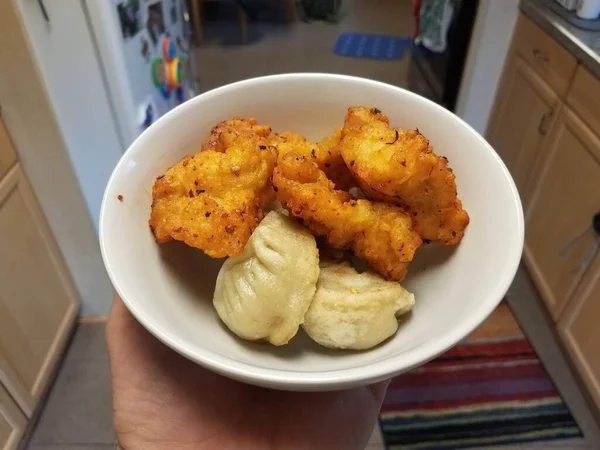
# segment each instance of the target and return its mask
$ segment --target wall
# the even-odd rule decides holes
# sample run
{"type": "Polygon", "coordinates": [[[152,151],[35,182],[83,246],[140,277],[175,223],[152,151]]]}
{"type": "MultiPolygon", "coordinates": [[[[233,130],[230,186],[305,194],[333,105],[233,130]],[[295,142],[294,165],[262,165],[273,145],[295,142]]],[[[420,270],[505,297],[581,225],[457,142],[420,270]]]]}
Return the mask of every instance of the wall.
{"type": "Polygon", "coordinates": [[[66,262],[80,296],[84,302],[83,314],[104,314],[108,311],[112,298],[113,288],[105,272],[101,257],[96,233],[91,221],[57,122],[45,88],[41,83],[39,68],[32,56],[30,43],[26,36],[15,1],[0,1],[0,60],[11,64],[2,64],[2,75],[0,79],[0,103],[2,107],[2,116],[20,157],[21,163],[30,181],[66,262]]]}
{"type": "Polygon", "coordinates": [[[504,63],[510,44],[518,13],[519,0],[481,0],[474,27],[456,108],[456,113],[481,134],[485,133],[504,63]]]}
{"type": "Polygon", "coordinates": [[[44,4],[51,21],[46,22],[36,1],[20,0],[18,4],[31,44],[36,62],[43,76],[43,82],[48,94],[93,223],[97,227],[102,197],[106,183],[124,150],[116,124],[92,38],[81,2],[74,0],[46,0],[44,4]]]}

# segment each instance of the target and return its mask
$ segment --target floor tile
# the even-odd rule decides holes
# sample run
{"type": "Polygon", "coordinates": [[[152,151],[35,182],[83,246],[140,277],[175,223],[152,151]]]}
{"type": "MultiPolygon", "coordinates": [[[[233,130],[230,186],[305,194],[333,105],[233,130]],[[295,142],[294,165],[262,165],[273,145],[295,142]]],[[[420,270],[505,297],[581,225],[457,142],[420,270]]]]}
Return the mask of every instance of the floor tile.
{"type": "Polygon", "coordinates": [[[75,331],[72,341],[65,358],[66,361],[77,360],[85,360],[94,359],[100,357],[105,357],[107,353],[105,336],[106,324],[80,324],[75,331]]]}
{"type": "MultiPolygon", "coordinates": [[[[31,440],[31,445],[48,444],[70,444],[87,445],[110,444],[114,443],[114,435],[112,425],[112,414],[110,380],[108,361],[105,354],[95,358],[85,359],[72,358],[64,361],[31,440]]],[[[73,345],[78,345],[77,338],[73,345]]]]}
{"type": "MultiPolygon", "coordinates": [[[[337,24],[317,22],[308,23],[301,21],[288,25],[270,24],[250,25],[257,27],[260,35],[259,40],[243,45],[206,45],[194,51],[201,91],[205,91],[229,83],[252,77],[289,72],[319,72],[338,73],[366,77],[404,87],[408,84],[408,70],[410,57],[407,53],[402,59],[394,61],[373,60],[362,58],[351,58],[335,55],[333,49],[337,39],[343,32],[362,32],[403,36],[412,36],[414,24],[411,2],[407,0],[371,0],[367,1],[347,0],[344,4],[343,19],[337,24]]],[[[214,25],[207,22],[206,29],[214,25]]],[[[237,34],[234,24],[232,33],[237,34]]]]}

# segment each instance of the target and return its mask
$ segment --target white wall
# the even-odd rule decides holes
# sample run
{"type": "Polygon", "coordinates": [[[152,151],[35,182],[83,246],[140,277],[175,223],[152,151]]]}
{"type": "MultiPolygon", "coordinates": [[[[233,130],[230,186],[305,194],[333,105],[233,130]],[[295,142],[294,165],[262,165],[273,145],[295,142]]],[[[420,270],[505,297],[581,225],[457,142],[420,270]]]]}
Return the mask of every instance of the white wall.
{"type": "MultiPolygon", "coordinates": [[[[44,3],[51,21],[47,23],[44,19],[37,1],[29,0],[16,0],[29,39],[32,51],[60,129],[68,154],[92,221],[97,230],[100,207],[105,186],[112,171],[124,150],[109,100],[94,46],[81,2],[76,0],[47,0],[44,3]]],[[[108,313],[112,297],[112,287],[100,261],[98,244],[96,240],[93,255],[74,255],[65,251],[65,243],[58,242],[62,249],[82,299],[82,315],[103,315],[108,313]],[[73,265],[73,261],[87,261],[86,263],[73,265]]],[[[65,227],[70,226],[71,217],[62,217],[65,227]]]]}
{"type": "Polygon", "coordinates": [[[485,132],[504,63],[510,44],[518,13],[519,0],[481,0],[474,27],[456,108],[456,113],[481,134],[485,132]]]}

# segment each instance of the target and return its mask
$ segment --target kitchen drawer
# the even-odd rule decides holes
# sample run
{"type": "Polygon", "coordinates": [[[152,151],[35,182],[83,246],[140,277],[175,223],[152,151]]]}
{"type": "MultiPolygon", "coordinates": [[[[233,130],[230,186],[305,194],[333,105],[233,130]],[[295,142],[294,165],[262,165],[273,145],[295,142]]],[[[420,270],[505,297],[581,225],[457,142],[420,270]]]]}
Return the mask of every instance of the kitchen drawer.
{"type": "Polygon", "coordinates": [[[513,50],[529,63],[534,69],[557,93],[561,98],[566,95],[577,66],[577,60],[555,40],[521,13],[519,18],[513,39],[513,50]]]}
{"type": "Polygon", "coordinates": [[[17,161],[17,157],[9,137],[6,129],[1,119],[0,120],[0,179],[7,173],[9,168],[17,161]]]}
{"type": "Polygon", "coordinates": [[[574,80],[567,96],[567,102],[573,111],[577,113],[583,121],[587,123],[593,130],[600,131],[600,80],[585,68],[579,65],[574,80]]]}

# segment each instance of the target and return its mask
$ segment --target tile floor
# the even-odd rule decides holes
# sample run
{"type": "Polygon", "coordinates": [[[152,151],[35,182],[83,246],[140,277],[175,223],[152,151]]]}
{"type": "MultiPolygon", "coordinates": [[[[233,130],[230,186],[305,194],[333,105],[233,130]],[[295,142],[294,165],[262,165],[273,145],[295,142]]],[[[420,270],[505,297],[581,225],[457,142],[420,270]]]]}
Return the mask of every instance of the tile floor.
{"type": "MultiPolygon", "coordinates": [[[[319,72],[340,73],[370,78],[403,87],[407,86],[409,61],[408,53],[403,59],[395,61],[386,61],[350,58],[338,56],[333,53],[334,45],[339,35],[348,31],[401,36],[412,36],[414,27],[411,0],[344,0],[343,5],[343,18],[337,25],[321,22],[307,23],[299,21],[289,25],[266,24],[252,25],[250,34],[261,34],[256,40],[243,45],[207,45],[195,50],[195,64],[198,74],[200,89],[204,91],[232,82],[263,75],[291,72],[319,72]]],[[[224,30],[225,35],[238,35],[235,17],[230,25],[213,25],[224,30]]]]}
{"type": "MultiPolygon", "coordinates": [[[[114,450],[114,436],[112,428],[112,418],[110,384],[110,377],[104,336],[105,328],[102,324],[88,325],[79,325],[45,406],[29,443],[26,448],[30,450],[114,450]]],[[[592,450],[598,448],[582,440],[557,441],[546,443],[526,444],[484,448],[487,450],[526,450],[533,449],[592,450]]],[[[366,450],[384,450],[384,445],[378,426],[373,432],[366,450]]]]}

